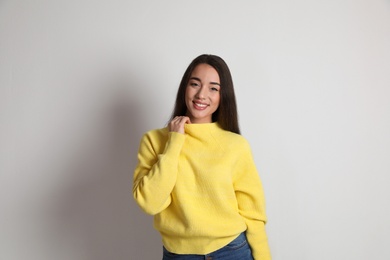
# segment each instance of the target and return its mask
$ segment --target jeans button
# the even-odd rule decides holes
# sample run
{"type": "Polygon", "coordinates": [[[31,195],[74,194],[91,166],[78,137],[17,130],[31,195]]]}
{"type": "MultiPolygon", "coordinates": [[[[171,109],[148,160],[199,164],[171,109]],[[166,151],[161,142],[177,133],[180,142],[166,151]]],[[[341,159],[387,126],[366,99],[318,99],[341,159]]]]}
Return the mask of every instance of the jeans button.
{"type": "Polygon", "coordinates": [[[211,256],[207,256],[206,259],[207,260],[212,260],[212,257],[211,256]]]}

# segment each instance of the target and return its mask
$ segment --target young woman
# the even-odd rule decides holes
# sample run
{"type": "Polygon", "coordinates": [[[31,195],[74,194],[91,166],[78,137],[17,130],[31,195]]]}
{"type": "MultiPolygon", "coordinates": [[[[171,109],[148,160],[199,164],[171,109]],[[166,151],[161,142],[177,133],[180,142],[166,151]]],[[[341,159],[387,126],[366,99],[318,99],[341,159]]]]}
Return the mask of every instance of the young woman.
{"type": "Polygon", "coordinates": [[[138,153],[138,164],[134,172],[133,195],[137,203],[145,212],[154,216],[154,227],[161,233],[163,245],[163,260],[180,259],[266,260],[271,259],[265,228],[266,219],[264,195],[260,179],[254,163],[250,147],[245,138],[240,134],[233,83],[228,66],[220,57],[213,55],[200,55],[192,61],[183,76],[178,90],[174,110],[167,127],[150,131],[142,137],[138,153]]]}

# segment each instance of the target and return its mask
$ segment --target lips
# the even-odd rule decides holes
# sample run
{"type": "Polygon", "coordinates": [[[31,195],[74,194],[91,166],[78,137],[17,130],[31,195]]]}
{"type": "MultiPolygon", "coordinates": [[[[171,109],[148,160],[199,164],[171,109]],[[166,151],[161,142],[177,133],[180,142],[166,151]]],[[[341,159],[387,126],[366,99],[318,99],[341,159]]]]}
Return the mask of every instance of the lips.
{"type": "Polygon", "coordinates": [[[193,100],[194,108],[195,108],[199,110],[201,110],[206,109],[209,105],[207,104],[194,101],[193,100]]]}

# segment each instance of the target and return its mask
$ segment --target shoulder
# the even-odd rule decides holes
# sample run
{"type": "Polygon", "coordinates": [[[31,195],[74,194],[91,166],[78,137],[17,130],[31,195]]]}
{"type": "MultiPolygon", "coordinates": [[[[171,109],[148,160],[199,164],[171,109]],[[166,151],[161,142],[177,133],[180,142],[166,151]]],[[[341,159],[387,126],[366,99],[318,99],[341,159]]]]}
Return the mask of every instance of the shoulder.
{"type": "Polygon", "coordinates": [[[144,133],[144,136],[164,136],[168,134],[168,128],[166,127],[162,128],[159,128],[150,130],[144,133]]]}
{"type": "Polygon", "coordinates": [[[218,137],[219,140],[229,148],[237,150],[237,149],[241,150],[250,150],[250,146],[248,140],[243,136],[239,134],[231,132],[226,130],[220,129],[218,137]]]}
{"type": "Polygon", "coordinates": [[[165,127],[163,128],[153,129],[148,131],[144,133],[142,137],[141,142],[145,143],[157,144],[163,142],[164,142],[167,140],[169,131],[167,127],[165,127]]]}

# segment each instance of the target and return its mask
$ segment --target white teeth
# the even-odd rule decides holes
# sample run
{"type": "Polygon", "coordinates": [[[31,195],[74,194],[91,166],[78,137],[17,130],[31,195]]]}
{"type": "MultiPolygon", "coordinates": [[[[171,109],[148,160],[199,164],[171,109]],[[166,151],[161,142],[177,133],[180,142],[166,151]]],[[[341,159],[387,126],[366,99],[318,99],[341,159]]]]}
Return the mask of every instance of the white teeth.
{"type": "Polygon", "coordinates": [[[202,107],[206,107],[208,105],[203,104],[195,103],[197,106],[202,107]]]}

